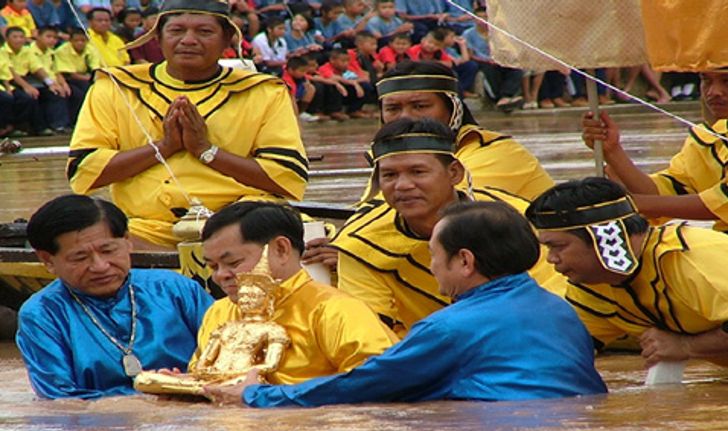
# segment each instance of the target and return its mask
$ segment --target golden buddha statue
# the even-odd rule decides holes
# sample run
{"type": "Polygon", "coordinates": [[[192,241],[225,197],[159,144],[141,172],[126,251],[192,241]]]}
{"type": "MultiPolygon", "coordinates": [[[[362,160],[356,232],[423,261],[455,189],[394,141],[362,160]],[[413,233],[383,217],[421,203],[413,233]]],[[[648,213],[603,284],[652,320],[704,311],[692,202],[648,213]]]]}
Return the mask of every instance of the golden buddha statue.
{"type": "Polygon", "coordinates": [[[286,348],[290,343],[290,339],[284,328],[271,320],[273,313],[279,283],[271,277],[268,263],[266,246],[263,250],[261,258],[251,272],[238,275],[237,303],[242,315],[240,320],[230,321],[216,329],[211,335],[210,340],[204,348],[194,369],[189,370],[189,374],[145,371],[136,376],[134,380],[134,389],[143,392],[157,394],[183,394],[202,395],[204,386],[209,384],[224,385],[235,385],[244,381],[250,370],[257,369],[261,378],[277,369],[286,348]]]}

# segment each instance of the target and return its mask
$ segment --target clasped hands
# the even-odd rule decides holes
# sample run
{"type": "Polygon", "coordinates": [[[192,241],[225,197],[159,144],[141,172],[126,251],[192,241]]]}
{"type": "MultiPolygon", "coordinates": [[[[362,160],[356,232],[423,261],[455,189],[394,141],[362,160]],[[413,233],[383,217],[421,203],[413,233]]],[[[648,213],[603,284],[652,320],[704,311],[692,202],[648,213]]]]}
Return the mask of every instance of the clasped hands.
{"type": "Polygon", "coordinates": [[[207,138],[207,127],[204,119],[200,114],[195,105],[184,95],[175,99],[171,104],[163,120],[164,134],[163,138],[156,144],[164,157],[167,158],[180,151],[186,151],[199,158],[202,153],[210,148],[211,144],[207,138]]]}

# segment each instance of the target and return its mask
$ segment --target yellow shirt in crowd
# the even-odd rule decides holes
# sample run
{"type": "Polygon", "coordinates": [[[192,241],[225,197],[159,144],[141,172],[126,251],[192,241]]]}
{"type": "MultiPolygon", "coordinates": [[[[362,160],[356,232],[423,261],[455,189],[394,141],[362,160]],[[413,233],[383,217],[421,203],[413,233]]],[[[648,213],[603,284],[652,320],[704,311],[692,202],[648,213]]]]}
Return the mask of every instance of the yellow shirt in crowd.
{"type": "Polygon", "coordinates": [[[94,50],[87,44],[82,52],[78,53],[73,47],[72,43],[65,43],[55,50],[55,62],[56,68],[58,73],[75,73],[84,74],[89,73],[101,67],[100,59],[94,50]]]}
{"type": "Polygon", "coordinates": [[[91,29],[88,30],[90,37],[88,44],[99,52],[99,57],[103,60],[102,67],[113,67],[127,65],[131,62],[128,52],[122,48],[126,45],[121,38],[111,32],[106,32],[105,37],[91,29]]]}
{"type": "Polygon", "coordinates": [[[23,29],[26,37],[29,37],[33,36],[33,32],[36,28],[36,26],[32,16],[29,10],[25,9],[19,13],[13,9],[8,5],[3,8],[0,12],[0,15],[7,21],[7,27],[19,27],[23,29]]]}

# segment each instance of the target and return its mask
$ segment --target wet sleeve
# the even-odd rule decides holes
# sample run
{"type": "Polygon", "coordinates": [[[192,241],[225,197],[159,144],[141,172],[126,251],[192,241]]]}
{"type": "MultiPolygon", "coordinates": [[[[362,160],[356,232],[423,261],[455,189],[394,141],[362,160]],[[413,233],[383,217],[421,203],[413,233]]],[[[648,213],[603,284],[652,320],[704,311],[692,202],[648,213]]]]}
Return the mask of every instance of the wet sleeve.
{"type": "Polygon", "coordinates": [[[320,305],[315,326],[317,340],[329,362],[337,368],[337,372],[346,372],[361,364],[370,356],[379,355],[398,341],[397,336],[379,320],[374,312],[362,302],[349,296],[342,296],[331,300],[320,305]]]}
{"type": "Polygon", "coordinates": [[[390,284],[386,276],[373,270],[346,253],[339,251],[338,256],[337,270],[338,276],[338,288],[343,291],[362,301],[372,309],[383,321],[392,323],[401,321],[390,284]]]}
{"type": "Polygon", "coordinates": [[[106,396],[132,394],[136,392],[130,387],[119,387],[104,391],[82,388],[76,380],[73,368],[74,354],[62,334],[57,322],[37,313],[28,313],[21,309],[16,342],[25,363],[32,388],[38,396],[51,399],[68,397],[88,399],[106,396]]]}
{"type": "Polygon", "coordinates": [[[258,130],[253,149],[253,157],[270,179],[288,192],[290,196],[297,200],[301,200],[308,182],[308,161],[301,137],[292,102],[285,85],[281,85],[274,90],[267,99],[265,121],[258,130]]]}
{"type": "Polygon", "coordinates": [[[112,82],[108,78],[99,77],[89,90],[84,101],[71,141],[66,169],[71,188],[75,193],[86,194],[92,190],[92,186],[109,162],[119,151],[119,120],[116,115],[116,98],[112,82]]]}
{"type": "Polygon", "coordinates": [[[373,357],[360,366],[347,373],[313,379],[297,385],[287,386],[254,385],[246,388],[242,395],[243,402],[251,407],[316,406],[331,404],[378,402],[412,401],[441,398],[446,395],[442,388],[458,370],[457,363],[460,354],[456,338],[447,328],[428,322],[422,322],[414,326],[406,338],[379,356],[373,357]]]}

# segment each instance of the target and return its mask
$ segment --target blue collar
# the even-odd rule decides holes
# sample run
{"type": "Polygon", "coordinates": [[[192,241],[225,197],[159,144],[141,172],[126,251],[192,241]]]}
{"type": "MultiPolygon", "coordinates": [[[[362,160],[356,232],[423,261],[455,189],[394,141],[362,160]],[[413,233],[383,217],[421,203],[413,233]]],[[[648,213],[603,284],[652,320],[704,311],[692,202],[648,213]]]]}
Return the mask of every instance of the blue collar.
{"type": "Polygon", "coordinates": [[[514,287],[522,284],[531,278],[526,271],[515,275],[508,275],[500,277],[473,288],[459,295],[455,298],[457,301],[461,301],[473,296],[489,291],[498,290],[508,290],[514,287]]]}

